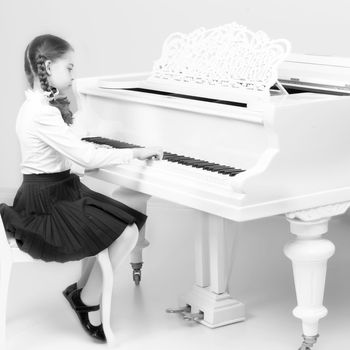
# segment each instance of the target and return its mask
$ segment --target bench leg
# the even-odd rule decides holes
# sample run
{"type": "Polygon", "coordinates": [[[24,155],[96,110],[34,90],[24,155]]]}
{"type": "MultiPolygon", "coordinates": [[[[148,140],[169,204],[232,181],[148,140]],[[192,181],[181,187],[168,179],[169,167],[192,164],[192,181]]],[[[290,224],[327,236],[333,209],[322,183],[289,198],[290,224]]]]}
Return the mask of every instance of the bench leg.
{"type": "Polygon", "coordinates": [[[4,344],[6,340],[6,313],[7,307],[8,291],[12,267],[12,263],[10,259],[4,258],[6,259],[2,259],[1,263],[0,274],[1,272],[0,279],[0,344],[4,344]]]}

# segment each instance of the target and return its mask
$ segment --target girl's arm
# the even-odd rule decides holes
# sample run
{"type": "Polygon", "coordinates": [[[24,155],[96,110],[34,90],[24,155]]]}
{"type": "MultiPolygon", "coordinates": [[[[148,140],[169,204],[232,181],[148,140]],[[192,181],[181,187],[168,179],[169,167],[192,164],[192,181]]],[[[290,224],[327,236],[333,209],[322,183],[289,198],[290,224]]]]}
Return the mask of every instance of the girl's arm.
{"type": "MultiPolygon", "coordinates": [[[[147,159],[151,157],[158,160],[162,159],[163,153],[162,149],[158,147],[146,147],[148,148],[143,148],[133,149],[134,157],[143,160],[147,159]]],[[[74,114],[73,119],[73,124],[68,127],[73,131],[74,134],[80,138],[84,137],[89,136],[87,127],[86,126],[83,121],[84,119],[80,117],[80,112],[78,111],[74,114]]]]}
{"type": "Polygon", "coordinates": [[[92,144],[81,141],[79,137],[75,135],[68,125],[65,124],[58,109],[48,105],[43,112],[36,116],[36,135],[47,144],[74,162],[86,168],[97,168],[111,165],[128,163],[131,159],[135,158],[133,149],[121,149],[97,148],[92,144]]]}

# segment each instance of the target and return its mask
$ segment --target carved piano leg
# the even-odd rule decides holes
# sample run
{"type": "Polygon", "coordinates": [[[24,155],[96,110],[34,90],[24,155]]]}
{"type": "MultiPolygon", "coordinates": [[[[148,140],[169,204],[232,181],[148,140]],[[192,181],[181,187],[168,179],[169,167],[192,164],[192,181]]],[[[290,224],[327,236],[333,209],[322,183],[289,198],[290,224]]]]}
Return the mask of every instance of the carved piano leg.
{"type": "Polygon", "coordinates": [[[328,231],[328,223],[331,216],[341,214],[343,210],[338,205],[321,208],[287,214],[287,218],[290,223],[291,232],[297,236],[295,240],[287,244],[284,249],[285,254],[292,262],[295,285],[297,300],[297,306],[293,311],[294,316],[302,320],[303,336],[304,340],[301,346],[300,350],[310,350],[318,337],[318,326],[319,320],[327,315],[327,310],[323,305],[323,301],[327,264],[327,260],[334,254],[335,248],[332,242],[321,237],[328,231]]]}
{"type": "Polygon", "coordinates": [[[228,282],[230,271],[231,255],[237,228],[237,224],[219,217],[201,212],[203,229],[197,233],[195,247],[196,266],[195,267],[196,275],[195,285],[189,293],[180,299],[180,305],[185,305],[190,306],[191,312],[184,313],[185,319],[194,320],[199,322],[211,328],[222,326],[244,320],[245,316],[244,304],[232,298],[228,291],[228,282]]]}
{"type": "MultiPolygon", "coordinates": [[[[112,195],[114,198],[123,203],[134,209],[146,214],[147,210],[147,203],[151,196],[135,191],[122,187],[114,191],[112,195]]],[[[133,271],[133,279],[136,285],[139,285],[141,278],[141,270],[143,263],[142,253],[143,249],[149,245],[149,243],[145,237],[146,223],[139,233],[139,238],[135,247],[131,253],[130,259],[130,263],[132,267],[133,271]]]]}

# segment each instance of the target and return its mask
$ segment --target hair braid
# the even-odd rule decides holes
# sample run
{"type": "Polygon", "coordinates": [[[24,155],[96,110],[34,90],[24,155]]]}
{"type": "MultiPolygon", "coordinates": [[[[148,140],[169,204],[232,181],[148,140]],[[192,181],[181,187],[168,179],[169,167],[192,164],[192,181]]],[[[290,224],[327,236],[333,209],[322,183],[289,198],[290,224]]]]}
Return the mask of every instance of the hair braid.
{"type": "Polygon", "coordinates": [[[31,87],[33,87],[35,77],[39,78],[40,85],[46,96],[50,104],[51,105],[59,109],[60,112],[65,123],[69,125],[73,123],[72,113],[69,108],[69,100],[63,96],[58,96],[58,91],[55,87],[50,85],[45,63],[47,60],[54,61],[62,56],[70,50],[74,50],[67,41],[53,35],[47,34],[34,38],[28,45],[25,52],[25,64],[24,66],[28,81],[31,87]]]}
{"type": "Polygon", "coordinates": [[[60,110],[62,117],[66,124],[71,125],[73,122],[72,112],[70,111],[69,106],[70,103],[67,97],[54,98],[57,91],[55,87],[50,86],[48,80],[48,76],[45,63],[47,59],[43,54],[39,54],[36,60],[38,76],[40,83],[41,87],[45,92],[49,92],[48,98],[49,102],[52,106],[56,107],[60,110]]]}
{"type": "Polygon", "coordinates": [[[40,54],[39,54],[36,59],[37,72],[40,83],[42,89],[47,92],[51,92],[52,90],[50,87],[48,80],[46,67],[45,62],[47,59],[44,55],[40,54]]]}

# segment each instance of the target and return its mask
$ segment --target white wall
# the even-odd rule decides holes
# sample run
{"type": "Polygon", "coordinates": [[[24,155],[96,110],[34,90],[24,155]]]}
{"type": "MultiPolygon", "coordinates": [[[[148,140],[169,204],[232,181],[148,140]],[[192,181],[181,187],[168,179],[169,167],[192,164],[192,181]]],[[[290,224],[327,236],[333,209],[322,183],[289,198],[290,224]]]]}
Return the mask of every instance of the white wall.
{"type": "Polygon", "coordinates": [[[22,101],[25,82],[23,71],[23,53],[27,44],[34,36],[45,33],[52,33],[68,39],[76,49],[77,57],[76,77],[88,76],[147,70],[151,68],[153,61],[159,56],[162,43],[167,35],[175,31],[187,32],[201,26],[210,27],[234,21],[247,26],[253,30],[263,29],[273,38],[286,37],[292,42],[294,52],[301,52],[350,56],[350,47],[347,43],[350,4],[345,0],[324,1],[308,0],[283,1],[279,0],[246,0],[242,1],[216,0],[179,0],[175,1],[157,0],[130,0],[126,1],[114,0],[59,0],[55,1],[41,0],[0,0],[0,66],[2,83],[0,89],[0,188],[16,188],[21,180],[19,169],[20,158],[18,145],[14,131],[16,113],[22,101]]]}

